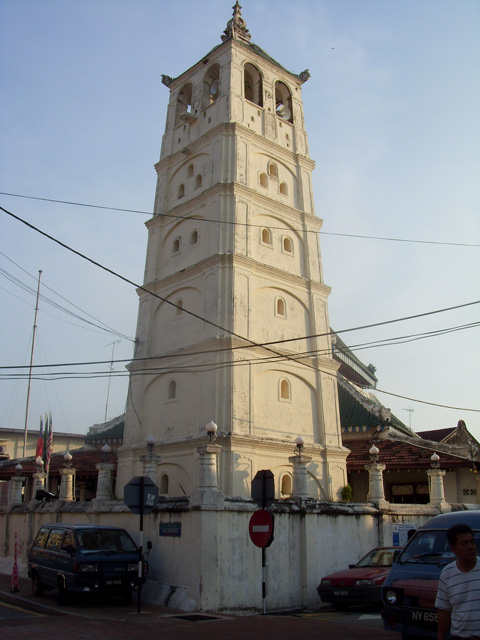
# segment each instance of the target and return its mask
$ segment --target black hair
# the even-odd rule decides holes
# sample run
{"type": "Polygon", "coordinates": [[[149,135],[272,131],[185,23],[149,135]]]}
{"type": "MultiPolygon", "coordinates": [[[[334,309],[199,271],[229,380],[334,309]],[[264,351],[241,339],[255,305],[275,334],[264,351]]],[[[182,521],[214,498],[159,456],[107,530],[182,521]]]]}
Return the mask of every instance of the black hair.
{"type": "Polygon", "coordinates": [[[455,546],[457,539],[457,534],[472,534],[473,536],[473,531],[469,525],[463,524],[458,524],[453,526],[447,531],[446,535],[447,541],[450,546],[455,546]]]}

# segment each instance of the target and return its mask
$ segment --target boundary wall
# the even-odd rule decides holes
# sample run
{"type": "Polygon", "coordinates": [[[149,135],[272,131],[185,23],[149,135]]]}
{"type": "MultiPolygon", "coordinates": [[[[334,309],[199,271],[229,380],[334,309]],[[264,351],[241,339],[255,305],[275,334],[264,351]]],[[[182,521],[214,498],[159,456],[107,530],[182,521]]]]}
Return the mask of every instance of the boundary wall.
{"type": "MultiPolygon", "coordinates": [[[[149,556],[149,574],[141,595],[146,601],[187,611],[258,611],[262,609],[262,551],[251,542],[248,531],[250,516],[259,508],[250,500],[225,498],[223,507],[194,507],[185,499],[166,499],[159,503],[152,513],[144,517],[143,548],[150,539],[154,547],[149,556]]],[[[440,511],[428,505],[392,505],[387,509],[378,509],[372,504],[337,503],[295,499],[275,502],[269,510],[275,515],[274,540],[266,550],[266,611],[299,608],[316,608],[321,604],[315,589],[324,575],[345,568],[359,559],[373,547],[393,545],[394,525],[418,527],[440,511]]],[[[12,573],[16,532],[18,536],[18,564],[20,575],[27,576],[28,551],[40,526],[47,522],[98,524],[124,527],[139,542],[139,516],[130,513],[122,501],[106,501],[101,505],[58,500],[52,503],[39,503],[0,509],[0,573],[12,573]]],[[[465,505],[453,505],[452,508],[466,509],[465,505]]]]}

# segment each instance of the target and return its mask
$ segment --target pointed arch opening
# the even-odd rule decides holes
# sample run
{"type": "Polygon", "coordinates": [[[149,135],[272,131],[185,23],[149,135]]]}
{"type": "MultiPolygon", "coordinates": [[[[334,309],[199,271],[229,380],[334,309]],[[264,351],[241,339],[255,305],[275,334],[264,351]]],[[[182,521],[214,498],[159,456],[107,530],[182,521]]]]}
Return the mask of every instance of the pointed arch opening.
{"type": "Polygon", "coordinates": [[[275,105],[276,115],[285,120],[293,124],[292,98],[291,93],[286,84],[278,80],[275,84],[275,105]]]}
{"type": "Polygon", "coordinates": [[[292,477],[288,474],[286,474],[282,476],[280,485],[281,489],[280,488],[281,497],[286,497],[291,495],[292,493],[292,477]]]}
{"type": "Polygon", "coordinates": [[[288,188],[286,183],[285,182],[281,182],[279,186],[279,190],[280,194],[284,195],[288,195],[288,188]]]}
{"type": "Polygon", "coordinates": [[[175,379],[171,379],[168,384],[167,397],[167,401],[171,401],[176,399],[177,389],[177,385],[175,379]]]}
{"type": "Polygon", "coordinates": [[[198,232],[197,230],[193,230],[190,237],[190,245],[192,246],[197,244],[198,242],[198,232]]]}
{"type": "Polygon", "coordinates": [[[164,496],[168,496],[169,488],[169,478],[168,476],[165,472],[161,477],[160,482],[159,493],[164,496]]]}
{"type": "Polygon", "coordinates": [[[181,183],[178,188],[178,199],[184,197],[185,193],[185,187],[184,183],[181,183]]]}
{"type": "Polygon", "coordinates": [[[268,166],[268,175],[274,178],[278,178],[278,169],[276,164],[272,162],[270,162],[268,166]]]}
{"type": "Polygon", "coordinates": [[[285,318],[286,316],[286,303],[284,299],[280,297],[276,299],[275,304],[275,315],[279,317],[285,318]]]}
{"type": "Polygon", "coordinates": [[[192,98],[193,88],[191,83],[187,83],[187,84],[183,86],[178,95],[177,99],[175,115],[175,127],[184,122],[181,116],[190,115],[192,114],[192,98]]]}
{"type": "Polygon", "coordinates": [[[283,252],[289,254],[293,254],[293,243],[290,237],[284,236],[282,244],[282,248],[283,252]]]}
{"type": "Polygon", "coordinates": [[[289,380],[285,378],[284,378],[280,380],[279,389],[279,396],[281,401],[291,402],[291,386],[289,380]]]}
{"type": "Polygon", "coordinates": [[[196,176],[195,183],[195,188],[198,188],[202,186],[203,180],[201,173],[196,176]]]}
{"type": "Polygon", "coordinates": [[[179,253],[180,252],[181,244],[181,239],[182,238],[178,237],[174,239],[172,249],[172,253],[175,254],[179,253]]]}
{"type": "Polygon", "coordinates": [[[204,78],[203,85],[203,106],[205,107],[214,103],[218,98],[220,94],[220,66],[217,62],[209,68],[204,78]]]}
{"type": "Polygon", "coordinates": [[[246,63],[244,67],[244,91],[245,99],[263,108],[263,86],[262,77],[258,69],[250,63],[246,63]]]}
{"type": "Polygon", "coordinates": [[[271,246],[272,244],[272,237],[270,229],[266,228],[262,228],[261,233],[261,240],[262,244],[265,244],[271,246]]]}

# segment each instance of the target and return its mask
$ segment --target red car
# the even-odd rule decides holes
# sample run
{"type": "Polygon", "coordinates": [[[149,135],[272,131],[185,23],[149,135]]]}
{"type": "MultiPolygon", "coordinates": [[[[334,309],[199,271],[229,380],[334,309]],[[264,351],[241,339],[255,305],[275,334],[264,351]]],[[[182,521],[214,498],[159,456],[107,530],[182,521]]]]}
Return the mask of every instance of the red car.
{"type": "Polygon", "coordinates": [[[355,605],[381,605],[381,587],[392,566],[395,551],[399,551],[399,547],[380,547],[372,550],[354,565],[350,565],[349,569],[338,572],[325,576],[318,587],[317,591],[322,602],[331,604],[337,609],[343,609],[355,605]]]}

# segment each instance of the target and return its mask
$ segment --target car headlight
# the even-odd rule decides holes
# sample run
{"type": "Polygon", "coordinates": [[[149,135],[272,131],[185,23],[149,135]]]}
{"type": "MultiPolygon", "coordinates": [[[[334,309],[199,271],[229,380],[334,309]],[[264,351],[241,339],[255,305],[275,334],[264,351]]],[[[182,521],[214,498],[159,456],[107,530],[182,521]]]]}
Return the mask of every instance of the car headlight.
{"type": "Polygon", "coordinates": [[[329,580],[322,580],[321,583],[322,586],[329,586],[331,585],[331,581],[329,580]]]}
{"type": "Polygon", "coordinates": [[[129,572],[134,571],[138,571],[138,562],[136,563],[127,563],[127,571],[129,572]]]}
{"type": "Polygon", "coordinates": [[[374,580],[370,579],[362,579],[356,581],[355,586],[371,586],[376,584],[374,580]]]}
{"type": "Polygon", "coordinates": [[[385,598],[388,603],[391,604],[395,604],[397,600],[397,594],[396,592],[392,590],[388,590],[385,594],[385,598]]]}
{"type": "Polygon", "coordinates": [[[98,572],[98,564],[79,564],[78,569],[79,572],[98,572]]]}

